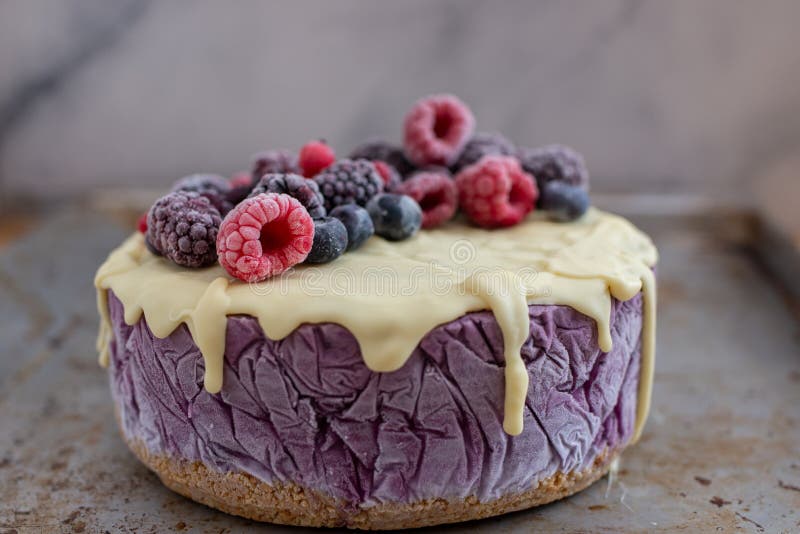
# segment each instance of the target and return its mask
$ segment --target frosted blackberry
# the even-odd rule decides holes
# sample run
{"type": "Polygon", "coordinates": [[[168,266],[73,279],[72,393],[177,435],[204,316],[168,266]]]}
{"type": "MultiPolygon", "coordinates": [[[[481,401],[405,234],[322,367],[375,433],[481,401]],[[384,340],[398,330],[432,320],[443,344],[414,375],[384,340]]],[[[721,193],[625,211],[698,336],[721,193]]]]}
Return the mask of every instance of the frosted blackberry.
{"type": "Polygon", "coordinates": [[[288,173],[301,174],[297,156],[292,151],[285,149],[275,149],[273,150],[266,150],[258,153],[253,156],[251,170],[254,185],[264,174],[271,173],[288,173]]]}
{"type": "Polygon", "coordinates": [[[209,199],[213,206],[217,208],[223,217],[236,204],[231,197],[231,186],[229,181],[225,178],[221,176],[213,174],[193,174],[180,179],[173,185],[172,191],[195,192],[209,199]]]}
{"type": "Polygon", "coordinates": [[[395,168],[401,176],[406,176],[415,170],[415,166],[407,159],[401,147],[393,145],[381,139],[370,139],[361,144],[352,151],[349,156],[350,159],[366,159],[372,161],[378,160],[383,161],[395,168]]]}
{"type": "Polygon", "coordinates": [[[148,214],[146,242],[157,252],[181,266],[192,268],[206,267],[216,262],[217,256],[215,243],[222,219],[218,210],[212,204],[209,199],[195,192],[176,191],[162,197],[154,203],[148,214]]]}
{"type": "Polygon", "coordinates": [[[537,148],[520,148],[517,156],[525,172],[532,174],[535,178],[539,189],[543,190],[545,185],[554,181],[561,181],[573,186],[577,186],[589,192],[589,174],[583,158],[578,152],[567,146],[555,144],[537,148]]]}
{"type": "Polygon", "coordinates": [[[329,212],[334,208],[341,205],[353,203],[364,207],[371,198],[383,191],[383,180],[371,162],[363,159],[357,160],[344,159],[335,163],[313,178],[324,198],[325,209],[329,212]]]}
{"type": "Polygon", "coordinates": [[[504,136],[498,133],[492,132],[478,132],[466,144],[461,154],[453,166],[453,172],[457,172],[464,168],[477,162],[483,157],[487,155],[492,155],[513,156],[516,152],[515,146],[504,136]]]}
{"type": "Polygon", "coordinates": [[[295,174],[266,174],[260,179],[248,196],[253,197],[262,193],[271,193],[286,194],[298,200],[306,209],[313,219],[325,217],[327,212],[324,206],[324,201],[316,182],[295,174]]]}

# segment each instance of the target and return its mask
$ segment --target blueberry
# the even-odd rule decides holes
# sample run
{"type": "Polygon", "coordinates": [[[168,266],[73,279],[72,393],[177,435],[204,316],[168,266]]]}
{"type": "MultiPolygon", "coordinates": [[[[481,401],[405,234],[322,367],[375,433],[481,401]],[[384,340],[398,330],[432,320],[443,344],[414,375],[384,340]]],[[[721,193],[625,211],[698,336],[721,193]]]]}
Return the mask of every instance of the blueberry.
{"type": "Polygon", "coordinates": [[[375,233],[373,222],[368,212],[363,208],[355,204],[346,204],[336,207],[331,211],[330,216],[340,220],[346,229],[348,241],[346,251],[357,249],[370,237],[375,233]]]}
{"type": "Polygon", "coordinates": [[[371,199],[366,206],[375,228],[375,233],[380,236],[392,241],[400,241],[412,236],[420,229],[422,221],[422,211],[420,207],[411,197],[395,194],[379,194],[371,199]]]}
{"type": "Polygon", "coordinates": [[[327,217],[314,220],[314,235],[312,247],[306,259],[306,263],[326,263],[334,260],[343,254],[347,248],[348,240],[348,234],[346,229],[340,220],[332,217],[327,217]]]}
{"type": "Polygon", "coordinates": [[[590,204],[588,193],[583,187],[576,185],[571,185],[565,182],[559,181],[555,181],[544,184],[540,201],[540,206],[549,213],[550,218],[560,222],[566,222],[574,220],[582,216],[587,210],[590,204]]]}

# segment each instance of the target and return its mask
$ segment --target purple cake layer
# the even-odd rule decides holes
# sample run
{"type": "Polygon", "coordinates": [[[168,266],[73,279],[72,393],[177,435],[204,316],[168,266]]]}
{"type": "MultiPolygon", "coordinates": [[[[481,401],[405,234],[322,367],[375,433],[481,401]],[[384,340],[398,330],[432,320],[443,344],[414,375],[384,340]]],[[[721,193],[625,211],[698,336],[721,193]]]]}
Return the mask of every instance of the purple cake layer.
{"type": "Polygon", "coordinates": [[[523,434],[513,437],[503,432],[504,368],[502,334],[491,312],[474,312],[429,331],[402,369],[389,373],[373,373],[363,363],[357,341],[347,329],[335,324],[302,325],[282,341],[267,340],[254,317],[234,316],[228,318],[223,390],[214,396],[203,389],[203,358],[184,325],[163,340],[154,336],[143,319],[133,326],[124,324],[122,303],[109,291],[109,307],[114,336],[111,349],[111,386],[126,437],[141,440],[150,451],[200,461],[221,471],[245,471],[267,482],[292,482],[348,501],[353,505],[474,496],[483,502],[530,488],[547,476],[588,466],[604,449],[622,446],[632,437],[636,408],[642,321],[642,295],[625,302],[612,301],[612,352],[604,353],[598,348],[595,321],[566,306],[530,306],[531,335],[521,351],[530,375],[523,434]]]}

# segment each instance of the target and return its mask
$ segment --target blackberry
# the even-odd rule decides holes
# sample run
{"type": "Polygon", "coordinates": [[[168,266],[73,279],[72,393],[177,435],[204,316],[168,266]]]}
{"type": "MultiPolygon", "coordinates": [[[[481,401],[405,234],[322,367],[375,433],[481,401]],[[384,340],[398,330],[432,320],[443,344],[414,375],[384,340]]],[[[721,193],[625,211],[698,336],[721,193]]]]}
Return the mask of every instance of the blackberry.
{"type": "Polygon", "coordinates": [[[545,185],[554,181],[562,181],[570,185],[577,186],[589,192],[589,174],[583,158],[578,152],[569,147],[555,144],[533,149],[527,148],[519,148],[517,156],[524,170],[535,177],[539,190],[543,191],[545,185]]]}
{"type": "Polygon", "coordinates": [[[493,132],[478,132],[466,144],[461,154],[453,166],[453,172],[456,173],[462,169],[477,162],[483,157],[487,155],[492,155],[513,156],[516,152],[516,148],[506,137],[501,134],[493,132]]]}
{"type": "Polygon", "coordinates": [[[297,156],[292,151],[285,149],[276,149],[272,150],[265,150],[254,155],[252,159],[251,172],[254,186],[263,175],[269,173],[286,173],[301,174],[297,156]]]}
{"type": "Polygon", "coordinates": [[[206,267],[216,262],[217,256],[215,244],[222,218],[218,210],[208,198],[195,192],[176,191],[158,199],[151,208],[148,215],[146,241],[157,252],[181,266],[193,268],[206,267]]]}
{"type": "Polygon", "coordinates": [[[225,178],[221,176],[213,174],[193,174],[180,179],[173,185],[172,191],[194,192],[209,199],[211,203],[220,213],[223,217],[236,203],[230,198],[231,192],[231,187],[229,181],[225,178]]]}
{"type": "Polygon", "coordinates": [[[324,170],[313,179],[317,184],[324,199],[325,208],[329,212],[335,207],[346,204],[353,203],[363,206],[373,197],[383,191],[383,180],[371,162],[364,159],[353,160],[345,159],[337,162],[324,170]]]}
{"type": "Polygon", "coordinates": [[[407,159],[402,148],[391,144],[381,139],[370,139],[361,144],[352,151],[349,156],[350,159],[366,159],[372,161],[378,160],[383,161],[395,168],[401,176],[406,176],[415,170],[415,166],[407,159]]]}
{"type": "Polygon", "coordinates": [[[265,174],[259,181],[252,190],[249,197],[253,197],[262,193],[271,193],[286,194],[298,200],[306,209],[313,219],[325,217],[327,213],[324,204],[324,200],[316,182],[296,174],[265,174]]]}

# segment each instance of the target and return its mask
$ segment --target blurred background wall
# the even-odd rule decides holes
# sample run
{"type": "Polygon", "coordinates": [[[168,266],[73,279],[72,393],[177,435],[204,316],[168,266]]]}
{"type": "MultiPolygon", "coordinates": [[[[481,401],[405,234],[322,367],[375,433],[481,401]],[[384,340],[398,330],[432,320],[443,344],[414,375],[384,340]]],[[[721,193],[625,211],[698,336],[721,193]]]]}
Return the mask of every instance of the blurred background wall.
{"type": "MultiPolygon", "coordinates": [[[[596,191],[700,193],[728,203],[748,200],[745,191],[767,166],[800,149],[800,1],[677,0],[527,1],[414,0],[186,1],[98,0],[0,0],[0,193],[4,198],[74,196],[113,185],[162,186],[194,170],[228,173],[247,167],[250,154],[265,147],[297,148],[308,139],[324,137],[342,154],[367,136],[380,135],[399,140],[402,115],[416,97],[439,91],[455,92],[472,105],[480,129],[504,131],[520,145],[537,145],[557,141],[573,145],[586,155],[596,191]]],[[[800,180],[791,171],[784,180],[800,180]]]]}

